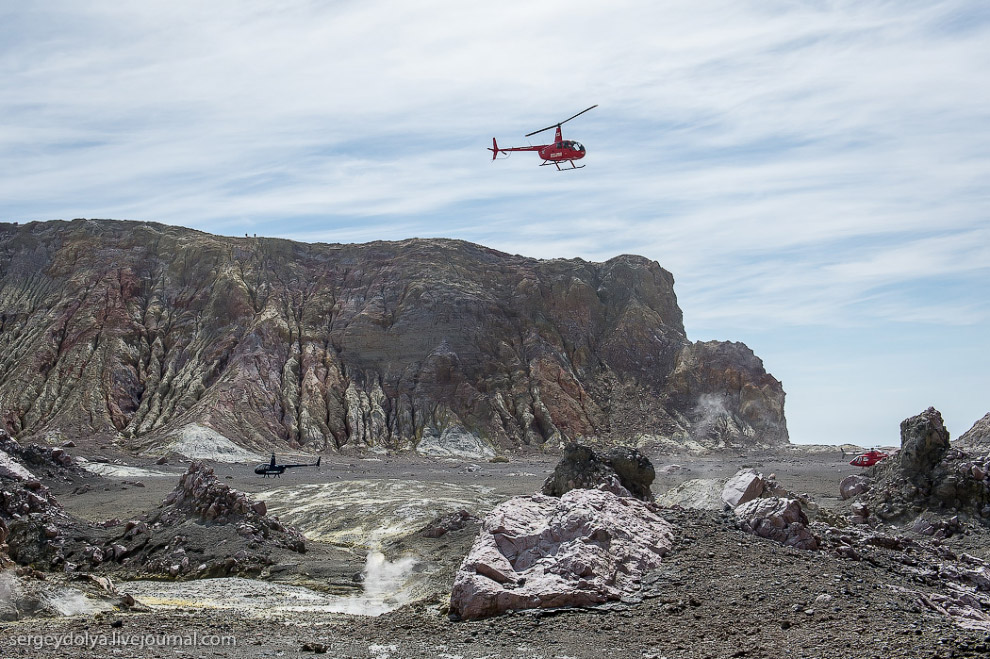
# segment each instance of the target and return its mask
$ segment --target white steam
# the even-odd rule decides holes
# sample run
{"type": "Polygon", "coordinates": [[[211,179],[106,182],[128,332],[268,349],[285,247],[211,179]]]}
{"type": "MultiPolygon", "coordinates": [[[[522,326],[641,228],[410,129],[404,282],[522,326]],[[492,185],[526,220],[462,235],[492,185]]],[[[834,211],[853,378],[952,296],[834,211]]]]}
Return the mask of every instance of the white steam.
{"type": "Polygon", "coordinates": [[[715,394],[704,394],[699,397],[695,407],[694,414],[697,419],[693,433],[696,439],[723,439],[731,428],[735,425],[722,396],[715,394]]]}
{"type": "Polygon", "coordinates": [[[114,608],[110,602],[103,600],[90,598],[83,592],[69,587],[55,586],[33,580],[24,581],[10,571],[0,572],[0,609],[7,615],[18,617],[37,614],[70,616],[79,615],[89,615],[114,608]]]}
{"type": "Polygon", "coordinates": [[[234,610],[248,616],[259,617],[298,612],[321,612],[368,616],[378,616],[412,601],[414,593],[410,580],[416,561],[413,557],[403,557],[391,562],[378,550],[369,552],[363,572],[363,588],[360,594],[345,596],[328,595],[304,587],[242,578],[223,578],[176,582],[139,581],[123,583],[119,586],[153,609],[192,608],[234,610]]]}

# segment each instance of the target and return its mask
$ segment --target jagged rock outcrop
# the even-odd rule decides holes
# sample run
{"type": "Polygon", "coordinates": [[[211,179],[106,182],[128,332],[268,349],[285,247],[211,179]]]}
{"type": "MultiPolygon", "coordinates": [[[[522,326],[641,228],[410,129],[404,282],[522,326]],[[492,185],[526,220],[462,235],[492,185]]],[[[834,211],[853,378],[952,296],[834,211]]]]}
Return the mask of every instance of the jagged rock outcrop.
{"type": "Polygon", "coordinates": [[[277,239],[224,237],[152,223],[79,220],[0,226],[0,411],[4,425],[17,436],[118,437],[138,448],[174,447],[191,428],[210,431],[256,451],[284,445],[316,451],[356,447],[415,448],[421,441],[430,453],[470,450],[478,454],[528,445],[558,445],[584,437],[615,439],[651,435],[707,447],[778,445],[787,441],[782,388],[750,350],[739,343],[691,343],[686,337],[670,274],[653,261],[626,254],[598,264],[575,259],[534,260],[454,240],[411,240],[350,245],[304,244],[277,239]]]}
{"type": "Polygon", "coordinates": [[[619,496],[632,496],[647,501],[652,501],[651,485],[655,477],[655,471],[648,458],[637,450],[627,447],[616,447],[601,455],[589,447],[577,444],[568,444],[553,473],[547,478],[542,487],[542,494],[558,497],[574,489],[599,489],[612,492],[619,496]]]}
{"type": "Polygon", "coordinates": [[[513,498],[496,507],[486,518],[471,550],[456,575],[451,594],[450,607],[452,615],[465,619],[490,617],[511,610],[584,606],[618,600],[637,591],[642,576],[658,567],[673,543],[673,529],[659,514],[656,505],[600,490],[574,489],[558,498],[538,494],[513,498]]]}
{"type": "Polygon", "coordinates": [[[150,523],[174,524],[177,518],[191,518],[218,524],[236,523],[241,527],[251,527],[258,540],[267,539],[273,534],[281,534],[277,541],[296,551],[304,551],[302,536],[295,530],[284,526],[276,519],[268,516],[266,502],[254,500],[244,493],[231,488],[219,480],[213,469],[200,462],[193,462],[181,477],[178,485],[163,501],[159,509],[151,515],[150,523]]]}
{"type": "Polygon", "coordinates": [[[39,475],[51,479],[68,481],[83,475],[84,471],[63,448],[40,446],[36,444],[22,445],[10,436],[4,429],[0,428],[0,478],[7,478],[15,480],[35,478],[39,475]]]}
{"type": "MultiPolygon", "coordinates": [[[[273,556],[282,551],[305,552],[303,535],[270,516],[263,501],[256,501],[220,482],[211,469],[195,461],[163,503],[141,519],[126,521],[115,519],[96,525],[69,514],[45,485],[19,463],[20,454],[38,457],[46,455],[44,447],[21,447],[13,440],[0,437],[0,458],[5,458],[9,468],[0,469],[0,568],[8,557],[19,565],[68,572],[114,568],[145,576],[200,577],[258,573],[276,560],[273,556]]],[[[60,466],[59,458],[55,456],[53,465],[60,466]]],[[[78,469],[69,461],[70,468],[78,469]]]]}
{"type": "Polygon", "coordinates": [[[15,562],[26,565],[61,567],[72,553],[81,553],[90,545],[87,540],[86,525],[67,513],[48,488],[20,461],[26,457],[32,460],[32,465],[58,474],[59,470],[74,468],[69,457],[38,446],[23,447],[0,430],[0,529],[2,552],[15,562]]]}
{"type": "Polygon", "coordinates": [[[979,420],[967,431],[958,437],[955,444],[964,448],[979,450],[980,449],[990,449],[990,413],[988,413],[979,420]]]}
{"type": "Polygon", "coordinates": [[[897,457],[902,473],[909,476],[929,473],[942,459],[950,447],[949,434],[945,427],[940,413],[931,406],[927,410],[916,416],[905,419],[901,424],[901,447],[897,457]]]}
{"type": "Polygon", "coordinates": [[[946,514],[960,513],[990,521],[990,481],[986,478],[990,469],[990,451],[984,450],[967,451],[951,445],[940,414],[935,408],[929,408],[920,414],[901,422],[901,448],[899,453],[878,463],[867,472],[871,480],[870,490],[858,496],[873,514],[884,520],[895,519],[930,511],[946,514]]]}
{"type": "Polygon", "coordinates": [[[149,571],[163,573],[173,577],[184,576],[202,577],[256,572],[272,562],[271,550],[283,549],[295,552],[305,552],[305,540],[299,532],[267,514],[265,501],[257,501],[221,482],[211,468],[200,462],[192,462],[176,487],[146,519],[129,522],[125,528],[124,538],[136,538],[140,543],[125,552],[149,571]],[[222,539],[230,547],[223,555],[218,555],[210,544],[222,539]],[[231,545],[243,546],[237,552],[231,545]],[[235,533],[237,540],[231,543],[235,533]]]}

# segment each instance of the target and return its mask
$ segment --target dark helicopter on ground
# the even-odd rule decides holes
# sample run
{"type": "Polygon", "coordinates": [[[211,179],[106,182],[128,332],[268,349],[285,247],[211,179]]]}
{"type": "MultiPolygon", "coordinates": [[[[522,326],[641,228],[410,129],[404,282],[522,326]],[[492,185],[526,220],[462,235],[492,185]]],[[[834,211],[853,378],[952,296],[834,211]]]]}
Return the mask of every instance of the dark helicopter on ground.
{"type": "Polygon", "coordinates": [[[277,464],[275,455],[273,452],[269,463],[260,465],[255,468],[254,473],[266,477],[270,475],[280,477],[287,469],[297,467],[303,467],[312,466],[319,467],[321,462],[322,456],[319,457],[315,463],[301,464],[277,464]]]}

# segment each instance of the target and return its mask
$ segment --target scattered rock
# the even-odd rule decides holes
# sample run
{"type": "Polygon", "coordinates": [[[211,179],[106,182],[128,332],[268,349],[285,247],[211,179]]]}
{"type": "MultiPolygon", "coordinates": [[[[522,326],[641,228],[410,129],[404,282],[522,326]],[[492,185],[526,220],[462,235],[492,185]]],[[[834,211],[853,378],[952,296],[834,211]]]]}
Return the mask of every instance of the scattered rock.
{"type": "Polygon", "coordinates": [[[318,654],[324,654],[328,651],[329,647],[325,644],[319,643],[311,643],[306,643],[301,646],[301,651],[306,652],[312,652],[318,654]]]}
{"type": "Polygon", "coordinates": [[[436,518],[425,526],[420,532],[424,537],[433,538],[441,537],[449,532],[459,530],[463,528],[471,522],[478,521],[477,517],[462,509],[452,513],[436,518]]]}
{"type": "Polygon", "coordinates": [[[938,516],[930,512],[926,512],[918,516],[912,524],[910,528],[915,532],[922,535],[932,536],[937,539],[944,539],[963,531],[963,526],[958,515],[955,515],[946,519],[938,516]]]}
{"type": "Polygon", "coordinates": [[[870,519],[870,513],[868,505],[864,502],[854,502],[851,508],[852,512],[851,519],[852,523],[857,524],[867,524],[870,519]]]}
{"type": "Polygon", "coordinates": [[[974,517],[988,519],[984,512],[990,505],[990,489],[986,476],[990,462],[990,453],[970,452],[950,445],[940,413],[932,407],[920,414],[904,420],[901,425],[901,450],[898,454],[879,463],[867,472],[872,480],[870,490],[861,495],[878,517],[884,520],[910,519],[927,510],[945,517],[963,513],[974,517]]]}
{"type": "Polygon", "coordinates": [[[799,501],[792,499],[772,497],[768,498],[755,499],[736,507],[734,512],[744,531],[800,549],[812,550],[819,547],[819,541],[808,528],[808,519],[802,509],[799,501]]]}
{"type": "Polygon", "coordinates": [[[23,446],[9,435],[6,431],[0,428],[0,477],[18,480],[31,480],[36,478],[33,474],[37,473],[48,477],[69,480],[82,474],[82,469],[76,464],[72,457],[61,448],[55,448],[33,444],[23,446]],[[13,474],[5,473],[12,468],[13,474]]]}

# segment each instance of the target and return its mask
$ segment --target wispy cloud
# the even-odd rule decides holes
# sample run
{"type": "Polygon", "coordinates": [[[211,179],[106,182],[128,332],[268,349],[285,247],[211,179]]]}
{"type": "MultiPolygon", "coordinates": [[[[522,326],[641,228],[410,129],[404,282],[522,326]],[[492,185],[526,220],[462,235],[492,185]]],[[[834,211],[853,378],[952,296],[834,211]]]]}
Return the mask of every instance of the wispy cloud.
{"type": "Polygon", "coordinates": [[[745,333],[761,328],[826,326],[884,333],[909,324],[985,324],[990,318],[990,235],[990,12],[980,0],[787,2],[727,1],[645,3],[632,0],[474,3],[434,0],[413,3],[240,0],[119,2],[53,0],[0,6],[0,220],[115,216],[162,221],[228,234],[255,233],[311,240],[350,241],[444,235],[536,257],[578,256],[598,260],[626,252],[653,257],[675,274],[689,331],[699,335],[745,333]],[[595,103],[600,107],[564,129],[588,146],[587,169],[561,175],[539,167],[531,153],[492,163],[485,149],[494,135],[502,145],[526,144],[525,134],[595,103]],[[919,299],[926,299],[935,313],[919,312],[919,299]]]}

